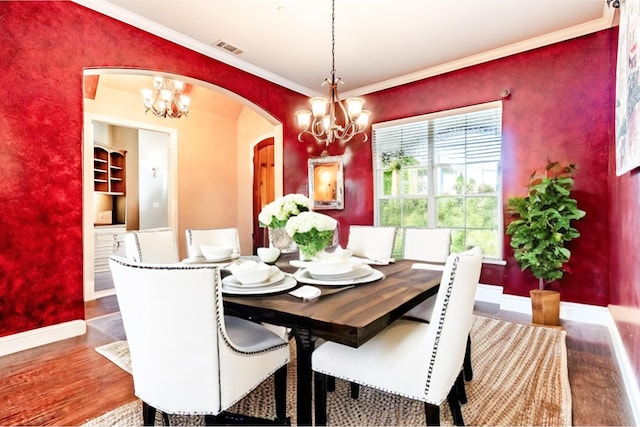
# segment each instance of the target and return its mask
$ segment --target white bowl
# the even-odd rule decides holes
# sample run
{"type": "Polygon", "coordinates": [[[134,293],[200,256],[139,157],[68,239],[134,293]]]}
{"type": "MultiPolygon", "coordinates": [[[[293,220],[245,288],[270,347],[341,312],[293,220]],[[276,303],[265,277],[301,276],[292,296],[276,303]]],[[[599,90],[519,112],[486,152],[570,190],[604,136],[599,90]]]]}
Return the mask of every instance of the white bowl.
{"type": "Polygon", "coordinates": [[[352,271],[354,267],[354,263],[351,259],[351,250],[342,248],[341,246],[337,246],[333,252],[329,252],[323,251],[318,254],[318,260],[316,261],[307,263],[306,267],[311,275],[324,275],[343,274],[352,271]]]}
{"type": "Polygon", "coordinates": [[[306,267],[310,274],[315,275],[329,275],[342,274],[350,272],[354,269],[354,262],[349,261],[338,260],[340,261],[319,261],[306,263],[306,267]]]}
{"type": "Polygon", "coordinates": [[[268,263],[274,263],[278,258],[280,254],[280,249],[273,247],[261,247],[257,249],[257,255],[263,262],[268,263]]]}
{"type": "Polygon", "coordinates": [[[225,259],[230,257],[233,251],[233,247],[217,246],[213,246],[201,245],[200,249],[204,257],[209,260],[216,260],[225,259]]]}
{"type": "Polygon", "coordinates": [[[267,281],[273,271],[272,268],[275,268],[264,263],[247,260],[246,261],[236,262],[230,265],[228,268],[236,279],[243,284],[252,284],[267,281]]]}

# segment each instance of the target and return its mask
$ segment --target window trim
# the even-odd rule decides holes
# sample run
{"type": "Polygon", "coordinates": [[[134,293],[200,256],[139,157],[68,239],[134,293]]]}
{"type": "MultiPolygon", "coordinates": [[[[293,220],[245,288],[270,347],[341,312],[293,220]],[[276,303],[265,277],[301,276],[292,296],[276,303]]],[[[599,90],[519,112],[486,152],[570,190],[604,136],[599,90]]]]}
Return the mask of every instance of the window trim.
{"type": "MultiPolygon", "coordinates": [[[[379,226],[379,205],[380,195],[378,192],[377,158],[373,153],[375,148],[373,144],[373,136],[377,130],[395,126],[448,117],[492,109],[499,108],[504,112],[504,104],[502,100],[488,102],[429,113],[382,122],[372,123],[372,172],[374,195],[374,224],[379,226]]],[[[502,140],[503,132],[501,132],[501,152],[500,161],[498,164],[498,174],[500,178],[497,184],[496,192],[498,207],[498,214],[497,223],[499,232],[498,235],[498,256],[483,256],[484,262],[488,262],[500,264],[504,263],[504,241],[505,235],[504,220],[502,171],[503,173],[502,160],[502,140]]],[[[433,193],[427,197],[436,197],[433,193]]]]}

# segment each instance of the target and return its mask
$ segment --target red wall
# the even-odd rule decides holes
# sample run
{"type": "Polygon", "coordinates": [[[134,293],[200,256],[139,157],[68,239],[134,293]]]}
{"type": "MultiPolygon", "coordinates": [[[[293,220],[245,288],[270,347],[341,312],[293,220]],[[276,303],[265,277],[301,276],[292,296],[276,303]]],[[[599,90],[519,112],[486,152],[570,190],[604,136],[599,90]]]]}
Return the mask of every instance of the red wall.
{"type": "MultiPolygon", "coordinates": [[[[81,172],[82,122],[82,69],[88,67],[126,67],[166,71],[208,81],[245,97],[284,123],[284,192],[307,192],[306,160],[309,156],[319,155],[323,147],[296,141],[293,112],[306,106],[306,97],[141,31],[70,2],[0,2],[0,55],[3,71],[0,75],[0,198],[0,336],[83,318],[81,172]]],[[[551,160],[577,163],[575,197],[588,216],[576,224],[583,236],[572,244],[571,273],[561,283],[562,300],[601,305],[612,303],[639,307],[638,277],[640,270],[633,260],[639,246],[637,234],[623,231],[638,229],[640,179],[636,173],[617,178],[609,172],[613,135],[613,87],[617,28],[365,96],[368,108],[374,112],[374,121],[383,121],[498,99],[503,88],[510,88],[512,95],[504,101],[503,198],[524,194],[528,175],[551,160]]],[[[345,154],[345,210],[330,213],[340,220],[342,242],[346,240],[347,224],[370,224],[373,220],[371,144],[354,141],[346,147],[332,146],[329,154],[345,154]]],[[[505,241],[507,265],[504,271],[505,292],[525,296],[537,283],[529,274],[521,274],[505,241]]]]}
{"type": "MultiPolygon", "coordinates": [[[[611,30],[479,65],[366,96],[367,105],[373,112],[375,123],[496,100],[503,89],[508,88],[512,94],[503,102],[503,196],[505,204],[509,197],[523,195],[531,172],[544,167],[549,160],[576,163],[578,168],[575,187],[575,196],[581,208],[587,212],[586,217],[575,224],[583,236],[570,244],[573,256],[567,267],[572,271],[560,283],[562,300],[606,306],[609,296],[609,211],[605,207],[609,204],[608,174],[609,148],[613,141],[612,128],[614,107],[613,86],[615,68],[616,30],[611,30]]],[[[345,150],[349,159],[345,163],[345,210],[334,216],[340,219],[342,243],[346,243],[348,223],[372,224],[373,218],[372,163],[370,145],[352,141],[345,150]]],[[[537,280],[529,273],[522,274],[505,237],[505,257],[507,265],[501,275],[495,267],[482,278],[490,283],[504,284],[506,293],[527,296],[530,289],[537,287],[537,280]]],[[[286,175],[288,191],[303,191],[306,170],[288,170],[286,175]]],[[[344,147],[331,147],[330,154],[340,154],[344,147]]],[[[294,146],[301,156],[308,146],[294,146]]],[[[323,147],[317,147],[314,152],[317,156],[323,147]]]]}
{"type": "MultiPolygon", "coordinates": [[[[1,1],[0,9],[0,58],[2,69],[0,76],[0,154],[0,336],[84,318],[82,267],[82,129],[83,121],[82,74],[84,68],[112,66],[158,70],[184,75],[216,84],[249,99],[285,123],[285,145],[291,145],[297,137],[289,132],[293,124],[292,113],[307,100],[298,94],[102,15],[71,2],[1,1]]],[[[290,163],[286,152],[285,163],[290,163]]]]}
{"type": "MultiPolygon", "coordinates": [[[[609,238],[608,234],[609,212],[601,207],[608,205],[609,193],[607,186],[609,147],[612,142],[614,63],[611,57],[617,46],[615,31],[606,31],[479,65],[367,96],[377,122],[495,100],[504,88],[509,88],[512,94],[503,102],[503,203],[510,197],[525,194],[528,177],[532,171],[543,168],[549,160],[576,163],[578,168],[575,187],[575,196],[580,207],[587,212],[586,217],[575,224],[583,236],[570,244],[573,256],[568,266],[573,273],[565,275],[560,285],[562,300],[606,306],[608,299],[609,238]]],[[[537,286],[537,280],[530,273],[522,274],[505,239],[505,255],[504,286],[507,293],[528,296],[528,291],[537,286]]]]}

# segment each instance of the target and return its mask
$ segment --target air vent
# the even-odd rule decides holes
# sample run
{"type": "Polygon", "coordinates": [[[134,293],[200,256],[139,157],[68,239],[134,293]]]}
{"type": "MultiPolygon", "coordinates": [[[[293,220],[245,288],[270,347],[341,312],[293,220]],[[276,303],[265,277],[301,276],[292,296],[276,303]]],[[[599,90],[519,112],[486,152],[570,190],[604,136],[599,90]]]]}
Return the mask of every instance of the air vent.
{"type": "Polygon", "coordinates": [[[223,49],[229,52],[234,54],[239,55],[244,52],[243,51],[243,50],[222,40],[219,40],[214,43],[213,42],[213,46],[223,49]]]}

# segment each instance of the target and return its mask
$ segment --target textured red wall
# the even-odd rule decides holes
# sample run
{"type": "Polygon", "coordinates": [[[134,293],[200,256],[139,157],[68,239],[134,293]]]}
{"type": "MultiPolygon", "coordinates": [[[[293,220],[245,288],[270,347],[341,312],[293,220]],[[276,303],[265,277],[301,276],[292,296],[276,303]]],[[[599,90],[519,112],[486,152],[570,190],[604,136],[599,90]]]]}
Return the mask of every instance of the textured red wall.
{"type": "MultiPolygon", "coordinates": [[[[83,68],[102,67],[134,68],[158,70],[184,75],[216,84],[249,99],[285,123],[285,145],[292,144],[297,136],[287,131],[293,126],[292,113],[307,100],[298,94],[141,31],[71,2],[0,2],[0,58],[2,69],[0,76],[0,185],[0,336],[84,318],[82,270],[82,108],[83,68]]],[[[292,163],[286,152],[285,163],[292,163]]],[[[302,159],[292,159],[302,165],[302,159]]]]}
{"type": "MultiPolygon", "coordinates": [[[[439,76],[366,96],[377,122],[448,109],[500,99],[499,92],[508,87],[512,94],[503,102],[503,203],[510,197],[524,194],[529,173],[545,166],[548,160],[577,163],[575,195],[581,208],[587,211],[586,217],[575,225],[583,235],[570,245],[573,255],[568,267],[573,271],[561,281],[562,300],[601,305],[607,305],[609,289],[608,273],[609,261],[608,211],[606,207],[609,200],[607,183],[609,147],[612,141],[614,63],[611,55],[616,47],[616,30],[605,31],[439,76]]],[[[504,272],[505,293],[528,296],[528,291],[537,286],[537,280],[529,273],[523,274],[514,259],[509,244],[505,239],[505,256],[507,263],[504,272]]],[[[371,182],[368,175],[363,181],[371,182]]]]}
{"type": "Polygon", "coordinates": [[[638,234],[640,205],[640,170],[636,169],[619,177],[615,177],[615,148],[613,145],[610,152],[611,190],[610,204],[612,221],[610,229],[611,247],[610,276],[611,290],[609,302],[612,306],[611,312],[633,368],[640,388],[640,272],[638,256],[640,252],[640,232],[638,234]]]}

